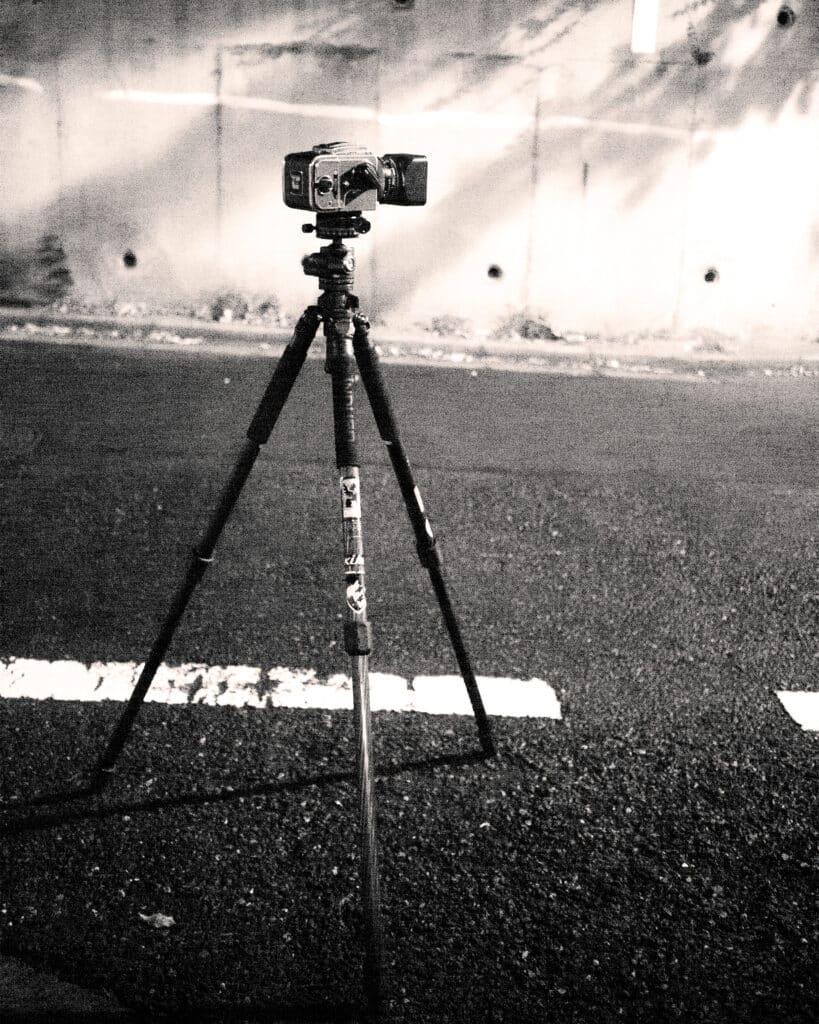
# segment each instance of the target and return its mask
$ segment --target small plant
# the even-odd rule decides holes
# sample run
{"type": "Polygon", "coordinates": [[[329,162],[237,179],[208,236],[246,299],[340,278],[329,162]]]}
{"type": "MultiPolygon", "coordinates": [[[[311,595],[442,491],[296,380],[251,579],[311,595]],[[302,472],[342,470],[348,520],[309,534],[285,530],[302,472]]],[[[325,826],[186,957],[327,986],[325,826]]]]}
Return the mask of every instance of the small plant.
{"type": "Polygon", "coordinates": [[[492,333],[493,338],[504,338],[517,337],[525,339],[548,340],[558,340],[562,337],[553,330],[544,316],[538,315],[532,315],[523,312],[513,314],[501,322],[492,333]]]}
{"type": "Polygon", "coordinates": [[[65,299],[74,283],[68,266],[67,256],[58,236],[51,234],[44,234],[35,247],[19,250],[13,253],[3,253],[0,257],[0,304],[29,306],[53,304],[65,299]]]}
{"type": "Polygon", "coordinates": [[[210,311],[211,319],[218,322],[228,322],[246,319],[249,311],[249,304],[243,296],[236,292],[226,292],[217,296],[210,305],[210,311]]]}
{"type": "Polygon", "coordinates": [[[253,313],[254,317],[264,321],[272,321],[278,323],[281,319],[281,313],[278,301],[274,296],[261,301],[256,305],[253,313]]]}
{"type": "Polygon", "coordinates": [[[67,256],[58,236],[46,233],[40,241],[36,255],[36,259],[43,273],[43,287],[49,301],[56,301],[64,297],[73,285],[73,279],[67,264],[67,256]]]}
{"type": "Polygon", "coordinates": [[[288,320],[275,294],[267,293],[260,295],[253,295],[248,297],[249,310],[245,318],[249,323],[258,325],[278,327],[287,326],[288,320]]]}
{"type": "Polygon", "coordinates": [[[439,336],[453,336],[465,338],[470,334],[469,321],[462,317],[447,314],[433,317],[428,324],[424,326],[424,329],[439,336]]]}

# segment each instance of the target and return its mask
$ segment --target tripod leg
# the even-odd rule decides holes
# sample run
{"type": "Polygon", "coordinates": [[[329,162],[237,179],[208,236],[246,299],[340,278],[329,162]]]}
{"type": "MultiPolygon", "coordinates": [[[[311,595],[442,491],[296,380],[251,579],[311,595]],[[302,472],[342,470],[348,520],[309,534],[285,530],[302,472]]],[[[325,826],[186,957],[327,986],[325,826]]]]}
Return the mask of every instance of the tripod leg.
{"type": "Polygon", "coordinates": [[[193,551],[187,574],[177,591],[124,711],[97,765],[92,784],[101,786],[112,769],[128,738],[134,721],[166,652],[191,596],[211,562],[217,541],[233,509],[258,455],[261,445],[267,441],[303,364],[320,322],[318,310],[310,306],[299,320],[292,339],[282,355],[251,423],[246,439],[230,476],[222,491],[216,508],[203,536],[193,551]]]}
{"type": "Polygon", "coordinates": [[[382,994],[383,934],[381,920],[371,743],[371,725],[368,668],[368,658],[371,647],[371,633],[367,616],[364,555],[360,500],[359,461],[356,448],[353,399],[354,365],[353,354],[338,350],[343,339],[333,339],[328,333],[328,352],[335,346],[335,351],[328,359],[328,370],[332,375],[334,426],[337,465],[340,475],[346,594],[344,626],[344,643],[351,662],[360,804],[361,878],[364,907],[365,937],[364,981],[368,1010],[373,1019],[379,1016],[382,994]]]}
{"type": "Polygon", "coordinates": [[[381,372],[377,354],[369,336],[369,324],[365,317],[357,314],[354,318],[354,332],[353,343],[355,356],[381,438],[385,442],[408,514],[414,531],[421,564],[427,569],[473,710],[483,751],[487,757],[493,757],[496,752],[490,724],[485,710],[469,655],[464,642],[443,575],[440,551],[404,450],[381,372]]]}

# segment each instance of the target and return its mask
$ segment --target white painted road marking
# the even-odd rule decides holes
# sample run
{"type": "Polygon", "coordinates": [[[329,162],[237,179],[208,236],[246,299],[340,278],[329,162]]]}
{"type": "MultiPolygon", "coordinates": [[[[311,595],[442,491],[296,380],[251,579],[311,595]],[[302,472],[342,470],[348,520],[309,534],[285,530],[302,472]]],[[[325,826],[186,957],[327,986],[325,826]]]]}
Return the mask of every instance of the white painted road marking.
{"type": "MultiPolygon", "coordinates": [[[[351,679],[341,673],[321,680],[312,669],[274,668],[263,674],[260,668],[248,666],[210,666],[203,664],[184,664],[180,666],[160,666],[145,701],[172,704],[192,703],[213,706],[229,706],[352,709],[351,679]]],[[[0,697],[77,701],[128,700],[142,667],[135,662],[93,663],[90,667],[80,662],[14,658],[0,661],[0,697]]],[[[472,715],[472,710],[461,676],[419,676],[410,681],[400,675],[370,672],[371,708],[375,711],[408,711],[445,715],[472,715]]],[[[552,686],[540,679],[523,680],[478,676],[478,682],[488,715],[561,719],[561,708],[552,686]]]]}
{"type": "MultiPolygon", "coordinates": [[[[274,668],[263,674],[261,668],[249,666],[213,666],[191,663],[178,666],[161,665],[146,696],[146,702],[265,708],[352,709],[351,678],[340,673],[321,680],[312,669],[274,668]]],[[[77,701],[127,701],[143,666],[134,662],[93,663],[89,666],[78,661],[13,658],[0,659],[0,698],[77,701]]],[[[462,678],[456,675],[418,676],[411,680],[396,674],[370,672],[371,707],[373,711],[416,712],[437,715],[472,715],[472,710],[462,678]]],[[[561,706],[551,685],[537,678],[527,680],[478,676],[478,684],[489,716],[562,719],[561,706]]],[[[797,691],[776,691],[777,696],[790,716],[806,731],[819,731],[819,692],[797,691]]]]}
{"type": "MultiPolygon", "coordinates": [[[[538,717],[558,719],[562,717],[559,703],[552,687],[541,679],[522,680],[507,678],[477,677],[487,714],[511,717],[538,717]]],[[[414,679],[412,685],[415,700],[419,705],[417,709],[432,714],[472,714],[467,692],[461,676],[451,675],[447,676],[419,676],[414,679]]]]}
{"type": "Polygon", "coordinates": [[[805,731],[819,731],[819,692],[801,691],[777,691],[777,695],[788,713],[805,731]]]}

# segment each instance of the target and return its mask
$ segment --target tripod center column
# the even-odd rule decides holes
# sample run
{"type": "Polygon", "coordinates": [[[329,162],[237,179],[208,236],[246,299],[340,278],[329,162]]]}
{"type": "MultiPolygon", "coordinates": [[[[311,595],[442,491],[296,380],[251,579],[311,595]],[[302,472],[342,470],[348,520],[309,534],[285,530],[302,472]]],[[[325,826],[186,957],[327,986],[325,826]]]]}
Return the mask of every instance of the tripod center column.
{"type": "Polygon", "coordinates": [[[364,557],[359,471],[354,406],[354,390],[356,378],[356,364],[352,346],[352,317],[358,302],[352,294],[355,264],[354,253],[335,236],[332,243],[303,261],[304,272],[318,276],[321,289],[318,305],[324,324],[326,343],[325,368],[332,380],[336,463],[339,470],[344,544],[345,597],[346,601],[344,627],[345,648],[352,657],[370,654],[370,628],[367,622],[364,557]]]}
{"type": "Polygon", "coordinates": [[[362,526],[359,470],[357,466],[342,466],[340,470],[340,491],[342,511],[346,613],[345,618],[345,646],[349,655],[368,654],[370,650],[370,631],[367,619],[367,608],[365,578],[365,567],[362,526]]]}
{"type": "Polygon", "coordinates": [[[343,532],[345,593],[344,640],[347,653],[352,657],[369,654],[371,646],[370,628],[367,618],[367,609],[359,463],[355,431],[354,402],[354,364],[345,352],[336,365],[332,376],[336,450],[336,463],[338,468],[343,532]]]}
{"type": "Polygon", "coordinates": [[[339,471],[344,553],[345,598],[344,621],[344,644],[350,658],[354,709],[360,796],[360,829],[362,850],[361,883],[364,906],[365,934],[364,983],[369,1007],[375,1011],[381,1002],[383,947],[377,850],[368,668],[371,639],[367,610],[360,482],[354,411],[355,360],[352,349],[352,312],[354,301],[348,290],[352,283],[352,255],[335,244],[327,255],[334,261],[343,260],[347,280],[341,274],[319,278],[324,290],[318,302],[324,321],[327,344],[326,369],[331,376],[332,384],[336,464],[339,471]]]}

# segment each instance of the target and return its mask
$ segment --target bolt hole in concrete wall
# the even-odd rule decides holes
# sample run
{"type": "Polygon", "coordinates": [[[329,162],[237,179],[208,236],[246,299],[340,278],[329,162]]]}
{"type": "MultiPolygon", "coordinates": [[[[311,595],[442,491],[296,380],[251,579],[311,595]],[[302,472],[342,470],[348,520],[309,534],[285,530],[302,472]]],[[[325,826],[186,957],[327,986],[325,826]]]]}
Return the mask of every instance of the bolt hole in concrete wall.
{"type": "Polygon", "coordinates": [[[488,267],[487,274],[491,279],[500,279],[503,275],[503,271],[501,267],[496,264],[493,264],[488,267]]]}
{"type": "Polygon", "coordinates": [[[392,0],[393,6],[397,8],[404,9],[408,9],[414,7],[414,0],[392,0]]]}
{"type": "Polygon", "coordinates": [[[777,22],[780,27],[784,28],[788,28],[792,26],[796,19],[795,12],[789,6],[785,5],[779,9],[777,16],[777,22]]]}
{"type": "Polygon", "coordinates": [[[137,258],[135,253],[129,249],[123,255],[122,260],[125,267],[131,269],[137,266],[137,258]]]}
{"type": "Polygon", "coordinates": [[[705,282],[710,283],[716,283],[719,279],[719,273],[717,269],[712,267],[705,272],[704,277],[705,282]]]}

